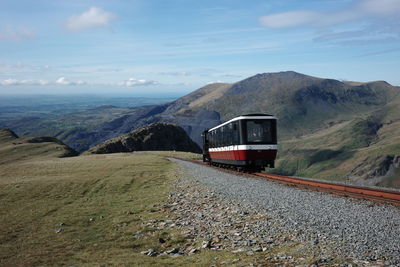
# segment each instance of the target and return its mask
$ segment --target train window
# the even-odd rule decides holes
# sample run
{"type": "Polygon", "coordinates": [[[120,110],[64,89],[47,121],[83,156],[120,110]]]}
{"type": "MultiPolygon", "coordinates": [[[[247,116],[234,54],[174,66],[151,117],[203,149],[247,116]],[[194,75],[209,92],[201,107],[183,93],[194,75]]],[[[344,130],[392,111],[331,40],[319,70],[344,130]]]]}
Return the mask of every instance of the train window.
{"type": "Polygon", "coordinates": [[[273,125],[271,120],[249,120],[247,121],[246,122],[246,126],[247,142],[252,143],[272,143],[274,140],[273,125]]]}
{"type": "Polygon", "coordinates": [[[220,146],[224,146],[224,131],[222,127],[220,129],[220,146]]]}
{"type": "Polygon", "coordinates": [[[224,131],[224,139],[223,137],[224,142],[224,146],[230,145],[229,144],[229,130],[228,125],[227,125],[223,127],[224,131]]]}
{"type": "Polygon", "coordinates": [[[224,126],[225,128],[225,146],[231,145],[230,144],[230,131],[228,125],[224,126]]]}
{"type": "Polygon", "coordinates": [[[222,136],[221,140],[222,138],[222,146],[226,146],[227,144],[227,128],[228,127],[225,126],[221,127],[222,136]]]}
{"type": "Polygon", "coordinates": [[[213,147],[216,147],[216,133],[214,129],[213,134],[213,138],[212,136],[213,140],[213,147]]]}
{"type": "Polygon", "coordinates": [[[234,143],[234,133],[235,129],[234,122],[232,122],[228,124],[228,145],[233,145],[234,143]]]}
{"type": "Polygon", "coordinates": [[[233,125],[231,122],[229,132],[229,138],[228,142],[229,140],[229,145],[233,145],[233,125]]]}
{"type": "Polygon", "coordinates": [[[232,121],[232,144],[238,145],[239,143],[239,130],[238,121],[234,121],[233,123],[232,121]]]}
{"type": "Polygon", "coordinates": [[[213,147],[216,147],[216,133],[214,130],[212,133],[213,145],[213,147]]]}
{"type": "Polygon", "coordinates": [[[217,147],[217,132],[215,129],[213,132],[213,146],[216,147],[217,147]]]}
{"type": "Polygon", "coordinates": [[[223,127],[220,127],[220,143],[221,141],[220,146],[224,146],[224,131],[223,127]]]}
{"type": "Polygon", "coordinates": [[[217,147],[221,146],[221,139],[222,135],[221,132],[221,128],[218,128],[217,131],[216,140],[217,138],[217,147]]]}
{"type": "Polygon", "coordinates": [[[216,133],[214,130],[212,133],[212,147],[216,147],[216,133]]]}

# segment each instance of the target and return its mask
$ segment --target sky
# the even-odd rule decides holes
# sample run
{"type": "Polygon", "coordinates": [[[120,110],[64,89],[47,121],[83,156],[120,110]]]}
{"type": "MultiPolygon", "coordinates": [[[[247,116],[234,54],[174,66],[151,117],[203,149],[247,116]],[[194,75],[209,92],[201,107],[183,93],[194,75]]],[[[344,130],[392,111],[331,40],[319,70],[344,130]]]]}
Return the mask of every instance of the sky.
{"type": "Polygon", "coordinates": [[[213,82],[233,83],[260,73],[286,71],[290,70],[317,77],[360,82],[384,80],[394,85],[400,85],[400,0],[254,0],[248,1],[236,0],[66,0],[0,0],[0,95],[25,94],[85,94],[182,95],[213,82]]]}

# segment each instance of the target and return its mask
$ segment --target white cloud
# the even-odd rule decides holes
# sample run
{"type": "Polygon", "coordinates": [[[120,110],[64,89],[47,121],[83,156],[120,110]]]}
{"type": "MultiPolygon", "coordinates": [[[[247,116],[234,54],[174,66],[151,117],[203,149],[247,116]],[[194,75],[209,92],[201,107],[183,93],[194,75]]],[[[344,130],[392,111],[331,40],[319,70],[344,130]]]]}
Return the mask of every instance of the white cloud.
{"type": "Polygon", "coordinates": [[[382,15],[384,16],[392,14],[398,14],[400,11],[400,1],[398,0],[362,0],[364,1],[360,1],[358,7],[363,11],[367,13],[378,15],[382,15]]]}
{"type": "Polygon", "coordinates": [[[221,83],[225,83],[223,81],[219,80],[215,81],[211,81],[206,83],[207,85],[221,83]]]}
{"type": "Polygon", "coordinates": [[[117,17],[113,13],[107,12],[100,8],[95,7],[91,7],[90,9],[80,14],[71,16],[67,21],[65,25],[68,30],[74,32],[89,29],[95,28],[106,27],[110,24],[112,20],[117,17]]]}
{"type": "Polygon", "coordinates": [[[50,82],[46,80],[41,80],[41,79],[39,80],[23,80],[23,82],[27,83],[25,84],[34,85],[49,85],[50,83],[50,82]]]}
{"type": "Polygon", "coordinates": [[[69,81],[64,77],[59,77],[61,78],[57,79],[55,83],[57,84],[64,85],[70,85],[70,81],[69,81]]]}
{"type": "Polygon", "coordinates": [[[142,79],[129,78],[128,80],[118,83],[119,84],[117,85],[130,87],[135,86],[145,86],[154,85],[158,85],[159,83],[155,81],[142,79]]]}
{"type": "Polygon", "coordinates": [[[130,78],[127,80],[117,83],[88,83],[84,81],[80,80],[76,81],[71,81],[65,77],[61,77],[53,81],[49,81],[41,79],[35,80],[21,80],[9,78],[9,79],[0,80],[0,86],[8,86],[31,85],[44,86],[48,85],[67,86],[97,85],[116,86],[124,86],[128,87],[139,86],[145,86],[156,85],[160,84],[157,81],[141,79],[130,78]]]}
{"type": "Polygon", "coordinates": [[[8,85],[18,85],[19,83],[19,81],[15,79],[7,79],[0,81],[0,84],[3,85],[7,86],[8,85]]]}
{"type": "Polygon", "coordinates": [[[25,26],[16,28],[17,27],[11,26],[7,26],[7,27],[1,30],[0,31],[0,41],[10,41],[17,42],[21,41],[32,40],[36,38],[36,35],[33,30],[32,30],[25,26]]]}
{"type": "Polygon", "coordinates": [[[49,85],[50,83],[49,81],[45,80],[24,80],[10,79],[6,79],[4,80],[0,80],[0,85],[6,86],[10,86],[27,85],[49,85]]]}
{"type": "Polygon", "coordinates": [[[293,27],[307,25],[313,25],[316,21],[320,19],[320,14],[316,12],[310,11],[291,11],[287,12],[279,13],[267,15],[260,18],[260,23],[264,26],[270,28],[280,28],[293,27]]]}
{"type": "Polygon", "coordinates": [[[87,82],[81,81],[71,81],[65,78],[66,77],[62,77],[54,81],[51,81],[40,79],[35,80],[31,79],[27,79],[23,80],[13,79],[9,78],[9,79],[0,80],[0,85],[5,86],[9,86],[30,85],[37,86],[58,85],[66,86],[83,85],[87,85],[87,82]]]}
{"type": "Polygon", "coordinates": [[[175,72],[161,72],[158,74],[163,75],[178,76],[190,76],[191,74],[191,73],[184,71],[177,71],[175,72]]]}
{"type": "Polygon", "coordinates": [[[346,9],[334,12],[319,12],[308,10],[298,10],[286,12],[265,15],[259,19],[260,24],[268,28],[286,28],[304,26],[315,26],[315,27],[336,25],[342,23],[369,18],[371,16],[383,19],[388,19],[399,14],[400,10],[400,0],[359,0],[346,9]]]}
{"type": "Polygon", "coordinates": [[[74,84],[77,85],[87,85],[87,82],[79,80],[74,84]]]}
{"type": "Polygon", "coordinates": [[[87,83],[83,81],[79,81],[81,80],[74,82],[76,81],[71,81],[65,78],[65,77],[61,77],[55,81],[55,84],[62,85],[86,85],[87,83]]]}

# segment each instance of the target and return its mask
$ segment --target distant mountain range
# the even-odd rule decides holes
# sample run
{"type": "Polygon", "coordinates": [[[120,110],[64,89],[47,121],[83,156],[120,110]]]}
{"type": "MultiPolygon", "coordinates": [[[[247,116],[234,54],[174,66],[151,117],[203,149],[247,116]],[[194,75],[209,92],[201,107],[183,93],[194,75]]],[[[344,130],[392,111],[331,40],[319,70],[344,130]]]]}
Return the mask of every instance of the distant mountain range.
{"type": "Polygon", "coordinates": [[[117,137],[149,124],[158,122],[171,123],[181,126],[196,143],[201,144],[201,132],[231,118],[242,114],[255,113],[275,114],[278,118],[279,151],[276,172],[292,175],[339,180],[347,180],[353,183],[368,184],[376,184],[400,187],[399,155],[400,149],[400,88],[381,81],[364,83],[358,82],[348,82],[313,77],[291,71],[286,72],[258,74],[233,84],[222,83],[210,84],[172,102],[166,104],[147,106],[134,109],[116,118],[85,129],[72,129],[64,132],[59,137],[67,144],[79,151],[83,151],[106,140],[117,137]]]}

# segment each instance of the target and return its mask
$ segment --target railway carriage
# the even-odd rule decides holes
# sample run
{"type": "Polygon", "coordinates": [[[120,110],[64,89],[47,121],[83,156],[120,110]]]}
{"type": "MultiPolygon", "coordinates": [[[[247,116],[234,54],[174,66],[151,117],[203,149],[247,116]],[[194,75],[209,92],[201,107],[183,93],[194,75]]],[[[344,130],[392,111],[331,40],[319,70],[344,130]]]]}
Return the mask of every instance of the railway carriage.
{"type": "Polygon", "coordinates": [[[213,165],[231,167],[249,171],[257,171],[264,170],[266,166],[273,168],[277,152],[277,142],[276,117],[265,114],[250,114],[240,116],[232,119],[215,127],[203,132],[203,161],[208,162],[213,165]]]}

